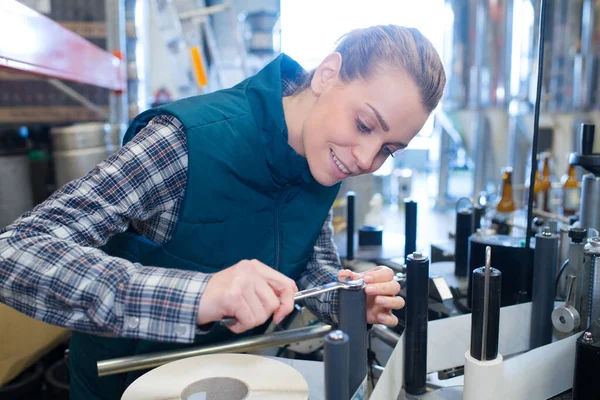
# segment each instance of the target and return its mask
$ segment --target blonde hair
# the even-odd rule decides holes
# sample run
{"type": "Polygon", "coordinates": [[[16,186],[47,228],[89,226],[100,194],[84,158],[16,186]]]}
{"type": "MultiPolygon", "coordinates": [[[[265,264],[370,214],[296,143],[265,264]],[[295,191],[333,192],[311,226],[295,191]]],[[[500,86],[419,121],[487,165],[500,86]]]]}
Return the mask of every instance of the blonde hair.
{"type": "MultiPolygon", "coordinates": [[[[354,30],[341,37],[335,50],[341,54],[342,62],[340,77],[343,82],[347,83],[358,79],[367,80],[375,74],[378,70],[397,67],[402,68],[414,81],[420,90],[422,104],[428,112],[433,111],[437,106],[442,96],[446,80],[445,72],[440,57],[430,41],[415,28],[409,28],[392,25],[379,25],[367,28],[354,30]]],[[[314,70],[306,78],[300,89],[308,88],[314,75],[314,70]]]]}

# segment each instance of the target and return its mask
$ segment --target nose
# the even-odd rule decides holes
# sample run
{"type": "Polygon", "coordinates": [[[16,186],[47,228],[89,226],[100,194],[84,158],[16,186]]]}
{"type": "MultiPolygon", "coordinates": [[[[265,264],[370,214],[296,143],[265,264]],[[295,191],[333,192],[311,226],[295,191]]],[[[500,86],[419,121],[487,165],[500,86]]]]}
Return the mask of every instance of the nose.
{"type": "Polygon", "coordinates": [[[359,172],[369,171],[372,167],[374,163],[376,157],[379,152],[380,148],[379,143],[374,143],[374,140],[369,143],[363,143],[360,145],[354,146],[352,152],[357,164],[361,171],[359,172]]]}

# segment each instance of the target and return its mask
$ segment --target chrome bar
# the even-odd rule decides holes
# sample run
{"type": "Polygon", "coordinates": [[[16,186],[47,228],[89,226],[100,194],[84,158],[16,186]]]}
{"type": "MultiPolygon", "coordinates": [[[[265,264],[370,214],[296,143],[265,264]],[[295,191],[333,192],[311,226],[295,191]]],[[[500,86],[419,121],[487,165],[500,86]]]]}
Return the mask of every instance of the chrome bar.
{"type": "Polygon", "coordinates": [[[374,324],[371,329],[371,333],[377,338],[394,349],[397,344],[401,337],[401,336],[396,333],[384,325],[378,324],[374,324]]]}
{"type": "Polygon", "coordinates": [[[321,338],[333,328],[329,325],[319,325],[310,327],[301,328],[246,338],[240,340],[180,350],[153,353],[128,357],[117,358],[108,360],[99,361],[97,365],[99,377],[140,370],[157,367],[164,364],[186,358],[203,355],[219,353],[228,353],[252,351],[264,348],[280,346],[300,341],[321,338]]]}

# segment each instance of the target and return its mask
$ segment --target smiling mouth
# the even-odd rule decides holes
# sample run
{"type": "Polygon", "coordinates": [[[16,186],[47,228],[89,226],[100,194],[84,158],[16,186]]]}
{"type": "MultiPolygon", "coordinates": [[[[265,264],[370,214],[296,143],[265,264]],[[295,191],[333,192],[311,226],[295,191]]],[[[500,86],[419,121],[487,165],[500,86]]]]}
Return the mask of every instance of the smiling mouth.
{"type": "Polygon", "coordinates": [[[333,159],[335,163],[342,172],[347,175],[350,175],[351,173],[344,165],[336,156],[334,152],[330,149],[333,159]]]}

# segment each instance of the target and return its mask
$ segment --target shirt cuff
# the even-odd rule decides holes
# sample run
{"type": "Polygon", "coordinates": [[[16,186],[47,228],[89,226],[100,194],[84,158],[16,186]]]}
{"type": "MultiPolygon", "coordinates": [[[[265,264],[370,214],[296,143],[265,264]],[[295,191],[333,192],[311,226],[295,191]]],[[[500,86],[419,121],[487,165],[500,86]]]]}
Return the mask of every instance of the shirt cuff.
{"type": "Polygon", "coordinates": [[[203,273],[173,269],[167,269],[152,267],[138,267],[131,275],[128,283],[119,285],[117,307],[122,308],[122,318],[123,322],[122,331],[122,336],[148,340],[183,343],[193,343],[196,333],[196,322],[200,299],[209,280],[212,275],[203,273]]]}

